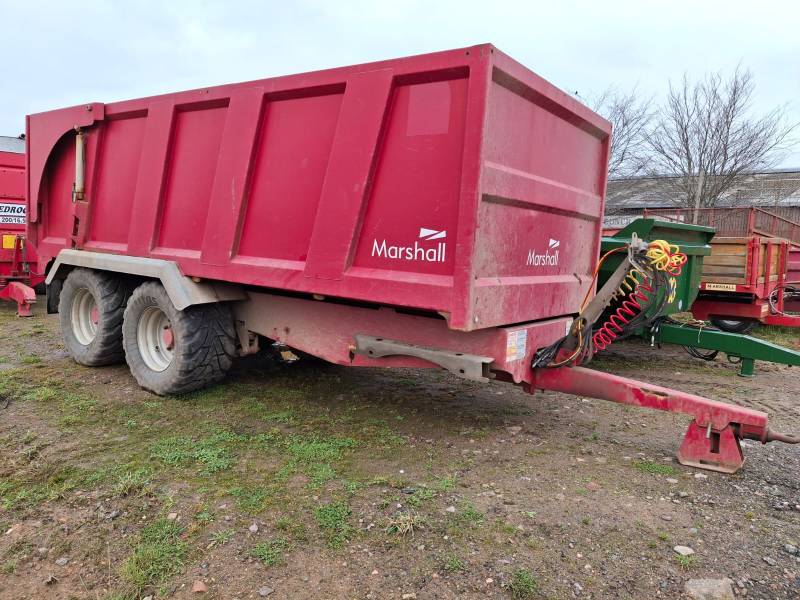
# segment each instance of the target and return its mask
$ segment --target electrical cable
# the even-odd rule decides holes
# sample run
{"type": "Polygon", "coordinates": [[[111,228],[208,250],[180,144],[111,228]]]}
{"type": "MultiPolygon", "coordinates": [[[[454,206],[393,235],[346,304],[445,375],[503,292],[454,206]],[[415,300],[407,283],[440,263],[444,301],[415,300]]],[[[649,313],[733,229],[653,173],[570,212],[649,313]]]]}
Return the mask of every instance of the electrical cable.
{"type": "Polygon", "coordinates": [[[686,255],[680,252],[680,248],[663,240],[657,240],[649,243],[642,257],[630,251],[628,246],[618,247],[605,254],[598,262],[594,270],[591,282],[580,308],[580,312],[573,325],[573,331],[554,343],[537,351],[532,362],[532,368],[555,368],[577,360],[579,364],[591,357],[594,348],[603,350],[614,341],[628,336],[660,317],[669,294],[663,292],[673,287],[674,278],[680,275],[682,267],[687,261],[686,255]],[[610,255],[628,249],[628,259],[632,265],[612,297],[612,301],[620,304],[598,330],[593,333],[594,324],[586,330],[586,323],[581,317],[589,301],[600,269],[610,255]],[[569,356],[554,362],[566,341],[577,336],[576,348],[569,356]]]}
{"type": "Polygon", "coordinates": [[[797,313],[792,313],[784,311],[778,309],[777,304],[780,291],[783,290],[783,296],[784,300],[788,299],[793,300],[800,300],[800,289],[790,285],[785,285],[775,288],[768,297],[768,303],[773,314],[784,316],[797,316],[797,313]]]}

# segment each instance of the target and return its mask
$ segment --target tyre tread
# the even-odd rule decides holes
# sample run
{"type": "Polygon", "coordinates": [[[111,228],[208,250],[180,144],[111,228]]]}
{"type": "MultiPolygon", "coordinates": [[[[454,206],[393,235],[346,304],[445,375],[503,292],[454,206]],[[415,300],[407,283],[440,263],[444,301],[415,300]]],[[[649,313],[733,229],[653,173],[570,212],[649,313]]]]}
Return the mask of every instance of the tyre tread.
{"type": "Polygon", "coordinates": [[[66,279],[60,296],[59,309],[62,331],[68,351],[75,361],[86,366],[103,366],[123,362],[125,357],[122,338],[122,325],[124,311],[132,290],[130,283],[124,278],[111,273],[89,269],[80,268],[72,271],[66,279]],[[82,346],[71,340],[71,308],[69,304],[76,287],[91,289],[102,318],[95,338],[89,346],[82,346]]]}
{"type": "Polygon", "coordinates": [[[144,304],[151,305],[154,300],[162,309],[171,308],[169,315],[173,329],[180,333],[181,343],[176,346],[173,358],[173,366],[164,372],[166,376],[156,375],[145,365],[135,345],[134,324],[123,328],[126,333],[125,351],[131,371],[141,387],[160,395],[169,394],[180,395],[206,387],[222,380],[231,366],[236,355],[235,332],[232,313],[229,306],[220,303],[192,306],[180,311],[174,309],[163,287],[158,282],[147,282],[138,287],[134,292],[125,311],[125,318],[135,319],[144,304]]]}

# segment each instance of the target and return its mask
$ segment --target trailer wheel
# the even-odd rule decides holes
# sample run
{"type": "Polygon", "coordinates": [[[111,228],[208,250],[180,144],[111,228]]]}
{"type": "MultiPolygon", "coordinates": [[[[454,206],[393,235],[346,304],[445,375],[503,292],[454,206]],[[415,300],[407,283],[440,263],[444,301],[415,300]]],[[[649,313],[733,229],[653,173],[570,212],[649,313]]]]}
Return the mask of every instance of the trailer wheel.
{"type": "Polygon", "coordinates": [[[716,318],[710,318],[710,321],[714,326],[723,331],[731,333],[746,334],[753,330],[758,325],[757,321],[736,320],[716,318]]]}
{"type": "Polygon", "coordinates": [[[228,305],[217,303],[193,306],[180,311],[175,308],[162,285],[156,282],[146,282],[135,289],[125,310],[123,324],[123,344],[126,358],[132,374],[141,387],[156,394],[181,394],[205,387],[223,379],[235,356],[235,332],[232,314],[228,305]]]}
{"type": "Polygon", "coordinates": [[[68,275],[59,294],[58,309],[61,328],[67,351],[77,363],[89,366],[100,366],[122,362],[124,358],[122,343],[122,328],[123,314],[130,291],[130,286],[126,280],[108,273],[82,268],[76,268],[68,275]]]}

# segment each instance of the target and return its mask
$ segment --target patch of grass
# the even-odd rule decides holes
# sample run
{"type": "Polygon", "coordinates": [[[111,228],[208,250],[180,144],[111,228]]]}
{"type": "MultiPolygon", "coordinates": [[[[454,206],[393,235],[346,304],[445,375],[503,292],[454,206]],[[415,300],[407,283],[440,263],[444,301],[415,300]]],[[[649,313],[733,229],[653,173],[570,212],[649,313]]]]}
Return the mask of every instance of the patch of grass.
{"type": "Polygon", "coordinates": [[[466,563],[456,555],[452,554],[447,556],[443,565],[443,570],[450,573],[455,573],[464,571],[466,567],[466,563]]]}
{"type": "Polygon", "coordinates": [[[58,419],[57,423],[60,428],[68,429],[72,428],[81,422],[81,420],[78,416],[74,415],[64,415],[58,419]]]}
{"type": "Polygon", "coordinates": [[[249,514],[257,514],[264,510],[266,504],[266,500],[270,497],[270,493],[267,489],[259,487],[236,487],[229,490],[230,495],[235,498],[238,508],[249,514]]]}
{"type": "Polygon", "coordinates": [[[362,488],[364,485],[363,483],[356,481],[348,480],[343,483],[344,488],[348,495],[352,496],[356,494],[358,490],[362,488]]]}
{"type": "Polygon", "coordinates": [[[38,402],[48,402],[56,400],[59,394],[59,391],[49,386],[39,386],[28,391],[22,396],[26,400],[32,400],[38,402]]]}
{"type": "Polygon", "coordinates": [[[231,467],[233,463],[232,457],[229,451],[225,448],[221,446],[212,444],[200,446],[195,450],[194,458],[204,466],[203,472],[208,473],[215,473],[219,471],[225,470],[231,467]]]}
{"type": "Polygon", "coordinates": [[[796,349],[798,346],[797,329],[790,327],[768,326],[759,326],[749,335],[760,338],[785,347],[796,349]]]}
{"type": "Polygon", "coordinates": [[[495,530],[504,535],[508,536],[515,535],[518,531],[515,526],[511,523],[502,519],[496,519],[494,525],[495,530]]]}
{"type": "Polygon", "coordinates": [[[329,464],[325,463],[314,464],[305,469],[305,474],[310,478],[309,485],[311,487],[319,487],[336,477],[336,472],[329,464]]]}
{"type": "Polygon", "coordinates": [[[351,510],[345,502],[339,501],[332,501],[330,503],[318,506],[314,512],[314,518],[325,536],[328,546],[332,548],[340,548],[349,540],[353,532],[353,530],[349,523],[349,518],[351,514],[351,510]]]}
{"type": "Polygon", "coordinates": [[[286,539],[282,537],[278,537],[258,544],[250,551],[251,556],[259,560],[265,565],[270,567],[282,564],[284,559],[283,554],[287,550],[289,545],[286,539]]]}
{"type": "Polygon", "coordinates": [[[20,559],[33,551],[34,546],[30,541],[22,539],[12,543],[5,553],[3,562],[0,566],[0,573],[8,575],[13,574],[20,559]]]}
{"type": "Polygon", "coordinates": [[[218,531],[212,533],[210,537],[212,543],[221,545],[226,543],[234,537],[235,533],[234,529],[227,529],[218,531]]]}
{"type": "Polygon", "coordinates": [[[168,466],[181,466],[186,464],[191,460],[194,449],[194,444],[192,440],[186,437],[181,437],[177,436],[158,439],[151,447],[151,456],[160,460],[168,466]]]}
{"type": "Polygon", "coordinates": [[[152,473],[150,469],[144,468],[140,468],[132,471],[126,471],[118,475],[113,487],[113,491],[116,496],[123,497],[143,494],[148,490],[152,480],[152,473]]]}
{"type": "Polygon", "coordinates": [[[404,441],[403,437],[389,427],[388,423],[383,419],[368,419],[363,424],[361,431],[362,435],[372,443],[381,448],[388,449],[402,445],[404,441]]]}
{"type": "Polygon", "coordinates": [[[461,509],[455,516],[456,521],[467,526],[474,528],[480,527],[483,523],[485,519],[484,515],[479,511],[470,503],[464,503],[461,508],[461,509]]]}
{"type": "Polygon", "coordinates": [[[259,417],[261,419],[268,422],[275,422],[290,426],[296,424],[297,419],[293,411],[289,410],[281,410],[277,411],[270,411],[260,412],[259,417]]]}
{"type": "Polygon", "coordinates": [[[538,590],[538,582],[534,575],[529,571],[520,568],[515,570],[512,575],[511,581],[509,585],[513,600],[526,600],[534,597],[538,590]]]}
{"type": "Polygon", "coordinates": [[[419,507],[423,502],[426,502],[436,497],[436,492],[429,488],[419,488],[412,494],[407,498],[406,503],[411,506],[415,507],[419,507]]]}
{"type": "Polygon", "coordinates": [[[673,475],[677,473],[676,469],[672,466],[668,464],[665,464],[652,461],[643,460],[641,461],[636,461],[633,463],[636,468],[643,473],[658,475],[673,475]]]}
{"type": "Polygon", "coordinates": [[[44,502],[56,500],[64,497],[68,493],[86,482],[94,473],[80,470],[73,467],[68,467],[56,471],[48,475],[42,480],[18,480],[10,479],[0,482],[0,505],[7,510],[23,507],[32,507],[44,502]]]}
{"type": "Polygon", "coordinates": [[[665,532],[661,531],[663,532],[659,532],[657,536],[659,540],[665,542],[669,541],[669,535],[665,532]]]}
{"type": "Polygon", "coordinates": [[[675,560],[678,564],[681,569],[686,570],[690,570],[696,564],[697,560],[696,556],[694,555],[685,556],[681,555],[675,555],[675,560]]]}
{"type": "Polygon", "coordinates": [[[203,466],[202,473],[211,474],[228,469],[234,464],[234,458],[229,446],[247,440],[246,436],[242,436],[223,430],[196,441],[184,436],[167,437],[156,441],[151,447],[151,456],[170,466],[186,466],[194,460],[203,466]]]}
{"type": "Polygon", "coordinates": [[[209,509],[205,508],[195,514],[195,519],[199,522],[205,524],[212,523],[215,519],[215,515],[209,509]]]}
{"type": "Polygon", "coordinates": [[[432,488],[437,491],[443,492],[447,492],[452,491],[455,487],[457,479],[456,475],[449,476],[445,476],[438,479],[433,483],[432,488]]]}
{"type": "Polygon", "coordinates": [[[304,524],[289,517],[280,517],[275,523],[275,528],[281,531],[289,533],[294,540],[301,542],[307,541],[308,537],[306,528],[304,524]]]}
{"type": "Polygon", "coordinates": [[[413,512],[403,512],[391,518],[386,528],[386,532],[402,535],[413,534],[416,529],[422,528],[425,519],[413,512]]]}
{"type": "Polygon", "coordinates": [[[35,365],[39,364],[43,361],[39,356],[33,355],[22,355],[20,358],[20,363],[24,365],[35,365]]]}
{"type": "Polygon", "coordinates": [[[147,586],[161,585],[174,576],[182,572],[185,560],[188,553],[188,544],[180,538],[182,531],[177,522],[160,519],[148,525],[141,531],[138,542],[132,554],[123,565],[120,573],[126,585],[126,590],[131,597],[139,597],[147,586]]]}
{"type": "Polygon", "coordinates": [[[287,450],[292,457],[301,462],[312,463],[324,463],[334,461],[341,459],[345,450],[354,448],[358,443],[352,438],[341,438],[333,437],[323,438],[315,436],[290,436],[287,446],[287,450]]]}

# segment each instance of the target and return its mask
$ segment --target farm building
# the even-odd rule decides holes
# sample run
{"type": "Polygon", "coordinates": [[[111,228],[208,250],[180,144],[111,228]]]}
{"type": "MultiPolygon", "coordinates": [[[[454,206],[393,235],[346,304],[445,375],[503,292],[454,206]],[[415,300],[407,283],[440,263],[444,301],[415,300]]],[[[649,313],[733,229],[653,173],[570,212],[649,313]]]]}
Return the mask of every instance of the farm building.
{"type": "MultiPolygon", "coordinates": [[[[745,178],[723,197],[717,207],[754,207],[763,209],[789,220],[800,223],[800,168],[774,170],[754,174],[745,178]]],[[[642,216],[645,209],[669,209],[679,207],[683,205],[673,180],[668,177],[635,177],[608,181],[608,185],[604,226],[615,229],[623,227],[636,218],[642,216]]]]}
{"type": "Polygon", "coordinates": [[[25,140],[17,137],[0,136],[0,152],[24,153],[25,149],[25,140]]]}

